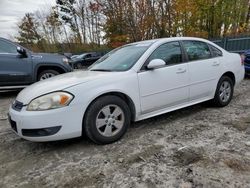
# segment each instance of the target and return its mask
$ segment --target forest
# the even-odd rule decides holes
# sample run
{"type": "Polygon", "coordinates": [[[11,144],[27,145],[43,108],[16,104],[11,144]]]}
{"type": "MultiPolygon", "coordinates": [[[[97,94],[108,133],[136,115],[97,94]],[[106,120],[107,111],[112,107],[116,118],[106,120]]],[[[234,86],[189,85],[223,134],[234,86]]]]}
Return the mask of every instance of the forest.
{"type": "Polygon", "coordinates": [[[229,36],[247,35],[250,30],[250,0],[56,0],[56,4],[48,9],[40,9],[34,12],[27,12],[18,24],[18,35],[15,37],[18,42],[35,51],[42,52],[64,52],[79,53],[85,51],[105,51],[122,45],[128,43],[143,40],[166,37],[183,36],[193,36],[211,39],[229,36]]]}

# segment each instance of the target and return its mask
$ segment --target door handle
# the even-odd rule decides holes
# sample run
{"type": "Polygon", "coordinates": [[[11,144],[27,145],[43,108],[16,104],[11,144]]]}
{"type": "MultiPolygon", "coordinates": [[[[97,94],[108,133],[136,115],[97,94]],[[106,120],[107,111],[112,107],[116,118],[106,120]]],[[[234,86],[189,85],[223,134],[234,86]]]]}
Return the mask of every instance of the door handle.
{"type": "Polygon", "coordinates": [[[221,64],[218,62],[213,62],[212,66],[219,66],[221,64]]]}
{"type": "Polygon", "coordinates": [[[179,68],[176,73],[179,74],[187,72],[186,71],[186,69],[179,68]]]}

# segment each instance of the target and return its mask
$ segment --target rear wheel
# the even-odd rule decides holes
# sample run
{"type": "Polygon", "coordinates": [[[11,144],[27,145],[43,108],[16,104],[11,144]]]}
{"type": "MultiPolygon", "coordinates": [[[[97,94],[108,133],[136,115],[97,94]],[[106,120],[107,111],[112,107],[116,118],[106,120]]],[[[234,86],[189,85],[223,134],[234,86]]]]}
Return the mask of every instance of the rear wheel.
{"type": "Polygon", "coordinates": [[[38,76],[38,81],[44,80],[55,76],[60,74],[60,73],[54,70],[45,70],[41,72],[38,76]]]}
{"type": "Polygon", "coordinates": [[[84,120],[84,130],[86,135],[93,141],[98,144],[108,144],[118,140],[125,134],[130,124],[130,111],[128,106],[120,97],[114,96],[105,96],[98,99],[92,103],[86,112],[84,120]]]}
{"type": "Polygon", "coordinates": [[[217,88],[213,102],[216,106],[221,107],[227,106],[230,102],[232,98],[234,90],[234,87],[233,82],[231,78],[227,76],[223,76],[219,81],[217,87],[217,88]]]}

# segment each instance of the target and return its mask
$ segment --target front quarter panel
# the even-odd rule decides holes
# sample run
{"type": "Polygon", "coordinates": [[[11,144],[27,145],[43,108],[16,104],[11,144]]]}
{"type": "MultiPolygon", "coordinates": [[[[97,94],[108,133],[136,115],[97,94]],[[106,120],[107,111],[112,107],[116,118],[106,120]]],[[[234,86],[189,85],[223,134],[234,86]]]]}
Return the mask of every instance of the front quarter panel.
{"type": "Polygon", "coordinates": [[[39,67],[44,66],[52,66],[59,67],[65,71],[65,72],[69,72],[73,70],[72,69],[71,66],[63,63],[62,59],[67,57],[65,57],[65,56],[53,54],[32,54],[32,59],[34,63],[34,64],[36,71],[39,67]]]}
{"type": "Polygon", "coordinates": [[[84,116],[86,110],[88,107],[94,100],[102,95],[112,92],[118,92],[122,93],[126,95],[133,101],[136,113],[135,116],[136,117],[139,115],[141,110],[140,105],[139,91],[138,87],[137,74],[133,71],[128,72],[120,73],[112,75],[110,77],[103,80],[97,80],[88,82],[75,86],[66,89],[66,91],[70,92],[70,93],[74,94],[75,98],[74,99],[71,103],[70,105],[74,105],[72,106],[78,105],[81,112],[84,116]]]}

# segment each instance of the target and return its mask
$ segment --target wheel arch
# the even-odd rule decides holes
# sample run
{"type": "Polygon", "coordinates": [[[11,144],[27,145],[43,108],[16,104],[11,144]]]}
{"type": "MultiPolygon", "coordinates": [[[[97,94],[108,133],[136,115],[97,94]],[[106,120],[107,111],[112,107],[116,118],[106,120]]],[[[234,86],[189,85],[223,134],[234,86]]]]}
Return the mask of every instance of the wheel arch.
{"type": "Polygon", "coordinates": [[[232,78],[233,84],[234,86],[236,82],[236,79],[234,73],[230,71],[226,72],[220,77],[226,76],[230,78],[231,80],[232,78]]]}
{"type": "MultiPolygon", "coordinates": [[[[122,92],[118,91],[110,91],[105,93],[104,93],[97,96],[92,100],[91,101],[88,105],[84,113],[82,121],[82,126],[84,126],[84,121],[86,113],[88,109],[91,105],[94,102],[98,99],[105,96],[111,95],[119,97],[123,100],[125,101],[128,106],[130,110],[131,117],[131,121],[135,121],[136,115],[136,110],[135,105],[132,99],[126,94],[122,92]]],[[[83,128],[82,130],[84,130],[83,128]]]]}
{"type": "Polygon", "coordinates": [[[47,70],[54,70],[60,73],[60,74],[68,72],[62,67],[57,65],[43,64],[45,65],[41,65],[37,66],[35,70],[36,70],[35,73],[34,77],[37,82],[38,78],[38,77],[41,72],[47,70]]]}

